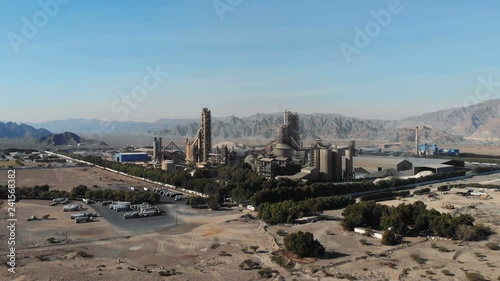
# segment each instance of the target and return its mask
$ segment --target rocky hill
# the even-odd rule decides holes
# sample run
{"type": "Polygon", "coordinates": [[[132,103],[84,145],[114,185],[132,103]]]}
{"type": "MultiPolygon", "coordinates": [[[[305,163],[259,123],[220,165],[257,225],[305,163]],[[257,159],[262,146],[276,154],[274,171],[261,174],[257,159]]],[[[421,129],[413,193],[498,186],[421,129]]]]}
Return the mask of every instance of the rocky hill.
{"type": "Polygon", "coordinates": [[[24,124],[19,124],[11,122],[4,123],[0,121],[0,138],[17,139],[24,139],[22,138],[31,139],[37,139],[41,137],[46,136],[51,134],[51,132],[45,129],[37,129],[31,126],[24,124]]]}
{"type": "MultiPolygon", "coordinates": [[[[372,140],[398,142],[412,142],[415,138],[415,126],[427,127],[423,132],[422,141],[431,141],[451,143],[461,142],[465,139],[490,140],[500,139],[500,100],[491,100],[483,103],[463,108],[456,108],[430,113],[415,117],[411,117],[400,120],[371,120],[345,116],[337,114],[300,114],[300,130],[304,139],[313,139],[320,138],[326,140],[352,139],[363,140],[372,140]]],[[[85,133],[95,131],[110,133],[119,133],[149,135],[159,135],[167,137],[193,137],[197,132],[199,125],[197,119],[161,119],[154,123],[136,122],[122,122],[114,121],[108,124],[98,120],[70,119],[37,124],[47,128],[67,127],[74,131],[85,133]]],[[[242,118],[236,117],[212,118],[212,132],[214,138],[233,140],[249,138],[272,139],[276,125],[283,123],[283,114],[277,113],[275,114],[257,114],[242,118]]]]}
{"type": "Polygon", "coordinates": [[[107,146],[107,144],[101,141],[89,139],[85,139],[73,133],[69,132],[65,132],[60,134],[51,134],[47,136],[43,137],[36,141],[36,144],[44,146],[65,146],[72,145],[77,146],[75,145],[96,146],[107,146]]]}

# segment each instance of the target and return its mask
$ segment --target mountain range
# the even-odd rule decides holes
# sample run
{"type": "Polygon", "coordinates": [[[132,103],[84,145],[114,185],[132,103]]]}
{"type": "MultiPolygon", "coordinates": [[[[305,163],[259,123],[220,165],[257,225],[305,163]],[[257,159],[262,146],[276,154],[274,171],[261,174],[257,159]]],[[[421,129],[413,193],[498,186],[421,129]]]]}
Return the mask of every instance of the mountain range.
{"type": "MultiPolygon", "coordinates": [[[[422,140],[451,143],[457,143],[468,140],[494,141],[500,139],[500,98],[467,107],[448,109],[399,120],[381,120],[363,119],[335,114],[300,114],[300,128],[303,139],[312,139],[337,140],[342,139],[373,140],[397,142],[412,142],[415,138],[415,126],[422,126],[422,140]]],[[[39,123],[29,123],[33,126],[45,128],[54,132],[60,132],[64,129],[79,133],[90,133],[95,132],[174,137],[194,137],[199,127],[199,119],[162,119],[155,122],[126,122],[114,121],[107,123],[103,121],[94,119],[68,119],[39,123]]],[[[272,139],[276,125],[283,123],[283,114],[276,113],[274,114],[257,114],[247,117],[240,118],[235,116],[222,118],[212,117],[212,136],[215,138],[231,140],[250,138],[272,139]]]]}
{"type": "Polygon", "coordinates": [[[51,132],[45,129],[37,129],[32,126],[24,124],[19,124],[11,122],[4,123],[0,121],[0,138],[13,139],[19,139],[23,138],[32,139],[37,139],[51,134],[51,132]]]}

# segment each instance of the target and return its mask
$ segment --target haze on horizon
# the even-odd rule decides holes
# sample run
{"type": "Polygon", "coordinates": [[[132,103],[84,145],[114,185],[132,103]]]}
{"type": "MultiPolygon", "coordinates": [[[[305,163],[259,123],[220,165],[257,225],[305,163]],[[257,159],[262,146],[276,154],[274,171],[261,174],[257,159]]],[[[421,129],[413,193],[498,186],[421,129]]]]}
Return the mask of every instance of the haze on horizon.
{"type": "MultiPolygon", "coordinates": [[[[500,2],[491,0],[479,3],[463,0],[446,3],[402,0],[346,1],[284,1],[244,0],[222,14],[217,12],[212,0],[160,1],[70,1],[66,4],[60,4],[49,20],[21,44],[13,45],[12,33],[23,37],[24,19],[32,22],[35,15],[44,9],[38,4],[57,0],[28,1],[1,1],[0,6],[0,93],[3,105],[0,115],[1,121],[36,122],[72,118],[90,118],[126,121],[155,121],[162,118],[198,118],[202,107],[208,107],[216,117],[233,116],[244,117],[259,113],[277,113],[285,109],[302,113],[336,113],[348,116],[372,119],[398,119],[461,105],[473,95],[480,84],[479,77],[500,82],[500,39],[496,30],[500,23],[500,2]],[[399,13],[392,13],[389,22],[364,46],[355,45],[356,28],[363,30],[381,10],[386,10],[397,1],[399,13]],[[141,86],[147,90],[143,100],[127,104],[122,99],[141,86]],[[357,46],[358,51],[347,59],[341,48],[342,44],[357,46]]],[[[487,99],[498,98],[498,90],[489,95],[487,99]]]]}

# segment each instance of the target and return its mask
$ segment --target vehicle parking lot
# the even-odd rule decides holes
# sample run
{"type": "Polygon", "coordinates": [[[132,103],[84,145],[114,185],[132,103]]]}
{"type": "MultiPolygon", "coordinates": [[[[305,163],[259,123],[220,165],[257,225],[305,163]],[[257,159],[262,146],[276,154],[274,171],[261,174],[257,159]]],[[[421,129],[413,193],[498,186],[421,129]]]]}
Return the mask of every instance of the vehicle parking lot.
{"type": "Polygon", "coordinates": [[[141,233],[155,230],[155,229],[168,226],[175,224],[175,215],[173,216],[169,211],[171,208],[166,204],[160,204],[156,205],[162,212],[160,215],[156,216],[136,218],[126,219],[124,218],[124,214],[131,211],[123,212],[117,212],[109,208],[109,205],[103,206],[99,203],[97,203],[92,206],[98,213],[101,216],[107,221],[114,226],[129,232],[136,233],[141,233]]]}

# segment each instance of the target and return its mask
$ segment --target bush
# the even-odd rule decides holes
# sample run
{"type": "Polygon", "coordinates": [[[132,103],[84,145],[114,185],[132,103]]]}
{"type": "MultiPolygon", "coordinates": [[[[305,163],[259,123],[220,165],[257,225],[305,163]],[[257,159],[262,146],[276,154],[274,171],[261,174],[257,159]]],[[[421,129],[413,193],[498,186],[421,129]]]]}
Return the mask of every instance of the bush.
{"type": "Polygon", "coordinates": [[[301,258],[306,257],[314,257],[323,256],[325,253],[325,249],[323,245],[317,240],[315,240],[312,233],[299,231],[300,232],[290,234],[284,238],[284,242],[286,250],[294,253],[301,258]]]}
{"type": "Polygon", "coordinates": [[[402,240],[403,240],[401,235],[399,235],[393,230],[388,230],[384,232],[382,239],[382,244],[385,245],[389,245],[391,246],[401,244],[402,240]]]}
{"type": "Polygon", "coordinates": [[[274,256],[274,254],[271,258],[271,261],[286,269],[290,269],[294,267],[295,266],[294,262],[283,257],[279,256],[274,256]]]}
{"type": "Polygon", "coordinates": [[[470,272],[471,273],[466,273],[466,276],[467,280],[472,281],[486,281],[485,277],[478,273],[474,273],[470,272]]]}
{"type": "Polygon", "coordinates": [[[441,271],[445,276],[455,276],[455,274],[454,274],[448,270],[445,269],[441,271]]]}
{"type": "Polygon", "coordinates": [[[47,242],[52,243],[57,243],[57,240],[53,237],[49,237],[51,238],[47,238],[47,242]]]}
{"type": "Polygon", "coordinates": [[[93,258],[94,256],[85,251],[79,251],[78,253],[77,251],[77,256],[79,256],[83,258],[93,258]]]}
{"type": "Polygon", "coordinates": [[[500,246],[499,245],[495,243],[489,242],[490,243],[486,243],[485,245],[488,249],[496,251],[500,250],[500,246]]]}
{"type": "Polygon", "coordinates": [[[431,192],[430,188],[424,188],[417,190],[413,192],[416,195],[421,195],[426,194],[431,192]]]}
{"type": "Polygon", "coordinates": [[[425,259],[421,258],[420,255],[413,253],[415,254],[411,254],[410,257],[415,261],[420,264],[425,264],[425,259]]]}
{"type": "Polygon", "coordinates": [[[273,277],[273,274],[275,274],[279,272],[268,267],[263,269],[258,272],[261,277],[264,278],[268,279],[273,277]]]}
{"type": "Polygon", "coordinates": [[[47,214],[43,216],[42,217],[43,220],[47,220],[50,216],[50,214],[47,214]]]}
{"type": "Polygon", "coordinates": [[[282,237],[286,236],[287,235],[289,234],[285,231],[281,229],[280,229],[276,231],[276,234],[282,237]]]}
{"type": "Polygon", "coordinates": [[[437,248],[439,252],[449,252],[451,251],[447,248],[443,246],[440,246],[437,248]]]}
{"type": "Polygon", "coordinates": [[[239,267],[243,270],[247,270],[262,269],[259,263],[257,262],[255,262],[249,259],[248,259],[240,263],[239,267]]]}
{"type": "Polygon", "coordinates": [[[437,189],[437,191],[443,192],[448,191],[451,189],[449,186],[439,186],[437,189]]]}

